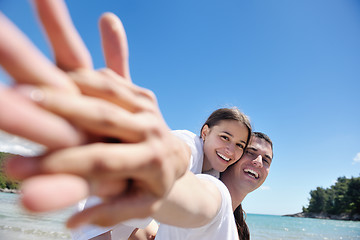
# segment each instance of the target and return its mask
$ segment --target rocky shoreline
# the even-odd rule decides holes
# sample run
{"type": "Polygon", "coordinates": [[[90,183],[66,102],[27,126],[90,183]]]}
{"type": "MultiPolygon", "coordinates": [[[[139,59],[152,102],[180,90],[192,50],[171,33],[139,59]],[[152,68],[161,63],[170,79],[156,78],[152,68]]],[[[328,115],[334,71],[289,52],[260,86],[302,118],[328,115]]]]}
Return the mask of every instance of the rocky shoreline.
{"type": "Polygon", "coordinates": [[[9,188],[1,189],[0,187],[0,192],[9,193],[19,193],[20,191],[16,189],[7,189],[9,188]]]}
{"type": "Polygon", "coordinates": [[[335,215],[324,213],[308,213],[300,212],[300,213],[284,215],[282,216],[293,217],[310,218],[323,219],[342,220],[356,221],[360,221],[360,215],[358,214],[351,215],[349,214],[344,213],[339,215],[335,215]]]}

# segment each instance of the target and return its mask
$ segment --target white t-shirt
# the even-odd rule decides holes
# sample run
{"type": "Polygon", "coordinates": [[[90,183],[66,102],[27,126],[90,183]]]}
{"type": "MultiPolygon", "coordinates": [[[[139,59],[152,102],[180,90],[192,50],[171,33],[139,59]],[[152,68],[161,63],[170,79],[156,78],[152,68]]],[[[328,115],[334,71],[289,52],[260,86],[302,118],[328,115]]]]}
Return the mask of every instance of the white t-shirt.
{"type": "MultiPolygon", "coordinates": [[[[145,228],[152,220],[152,218],[146,218],[144,219],[132,219],[118,224],[114,226],[106,227],[102,227],[95,225],[86,225],[78,228],[71,231],[72,239],[77,240],[87,240],[95,237],[111,230],[112,230],[111,235],[111,240],[127,240],[135,228],[145,228]]],[[[82,211],[83,209],[91,207],[98,204],[103,200],[96,196],[92,196],[78,203],[78,211],[82,211]]]]}
{"type": "MultiPolygon", "coordinates": [[[[108,227],[101,227],[94,225],[86,225],[71,231],[73,240],[86,240],[94,237],[113,229],[112,236],[112,240],[127,240],[128,238],[135,228],[144,228],[151,222],[151,218],[147,218],[145,219],[139,219],[131,220],[124,222],[117,224],[119,225],[108,227]]],[[[201,138],[195,134],[187,130],[175,130],[171,132],[177,137],[184,141],[191,149],[191,158],[189,164],[189,170],[195,174],[199,174],[202,172],[203,160],[204,153],[203,150],[203,142],[201,138]]],[[[93,206],[100,203],[101,201],[97,196],[91,196],[86,199],[86,203],[82,202],[78,203],[78,210],[81,211],[85,208],[93,206]]],[[[213,176],[219,179],[219,172],[215,170],[211,170],[205,173],[213,176]]]]}
{"type": "Polygon", "coordinates": [[[201,227],[195,228],[185,228],[177,227],[165,224],[161,224],[157,233],[155,240],[222,240],[238,240],[238,235],[236,226],[233,214],[231,197],[229,192],[226,186],[219,180],[212,176],[205,174],[197,174],[196,176],[200,178],[205,179],[212,182],[216,185],[220,192],[222,197],[221,206],[217,214],[211,222],[201,227]]]}
{"type": "Polygon", "coordinates": [[[187,130],[175,130],[171,132],[174,134],[172,135],[174,135],[183,141],[190,147],[191,151],[191,156],[189,164],[189,170],[195,174],[198,174],[202,172],[203,160],[203,154],[204,156],[203,147],[203,142],[201,138],[195,134],[187,130]]]}

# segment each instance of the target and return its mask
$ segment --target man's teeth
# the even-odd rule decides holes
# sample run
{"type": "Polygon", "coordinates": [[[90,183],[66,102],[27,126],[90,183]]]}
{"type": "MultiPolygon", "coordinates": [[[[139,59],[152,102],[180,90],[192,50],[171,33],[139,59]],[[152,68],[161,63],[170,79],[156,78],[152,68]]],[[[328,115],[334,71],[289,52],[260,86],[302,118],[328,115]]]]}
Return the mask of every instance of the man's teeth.
{"type": "Polygon", "coordinates": [[[226,161],[230,161],[230,158],[228,158],[220,153],[217,153],[217,155],[221,158],[226,161]]]}
{"type": "Polygon", "coordinates": [[[253,170],[249,169],[246,169],[243,171],[249,174],[257,179],[259,176],[259,174],[253,170]]]}

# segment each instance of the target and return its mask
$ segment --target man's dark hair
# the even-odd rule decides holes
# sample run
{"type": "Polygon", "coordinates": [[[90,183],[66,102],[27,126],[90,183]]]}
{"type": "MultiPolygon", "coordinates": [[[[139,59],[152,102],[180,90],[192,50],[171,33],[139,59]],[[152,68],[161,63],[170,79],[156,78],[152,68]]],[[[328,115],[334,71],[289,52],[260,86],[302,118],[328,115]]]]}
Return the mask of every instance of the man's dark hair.
{"type": "Polygon", "coordinates": [[[253,136],[263,139],[268,142],[271,146],[271,149],[273,149],[273,144],[270,138],[270,137],[265,134],[261,132],[252,132],[252,136],[253,136]]]}

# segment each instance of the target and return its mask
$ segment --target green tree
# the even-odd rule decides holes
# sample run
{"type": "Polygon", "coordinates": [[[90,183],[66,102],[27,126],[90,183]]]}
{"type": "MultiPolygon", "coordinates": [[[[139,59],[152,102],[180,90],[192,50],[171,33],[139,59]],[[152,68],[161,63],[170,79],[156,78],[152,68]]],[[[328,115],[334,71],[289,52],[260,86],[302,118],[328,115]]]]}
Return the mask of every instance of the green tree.
{"type": "Polygon", "coordinates": [[[310,191],[309,207],[303,207],[303,212],[318,213],[340,214],[344,213],[351,214],[360,214],[360,177],[354,178],[349,179],[345,177],[339,177],[336,183],[329,188],[326,189],[319,187],[315,190],[310,191]]]}
{"type": "Polygon", "coordinates": [[[331,192],[330,196],[331,200],[329,199],[330,200],[332,204],[332,208],[327,211],[329,213],[334,214],[338,214],[347,212],[346,210],[348,203],[347,195],[349,179],[345,177],[339,177],[336,182],[335,185],[331,186],[331,192]]]}
{"type": "Polygon", "coordinates": [[[348,199],[348,210],[349,210],[351,214],[360,214],[360,177],[356,178],[352,178],[349,180],[348,189],[346,194],[348,199]]]}
{"type": "Polygon", "coordinates": [[[325,189],[320,187],[316,187],[318,188],[315,190],[310,191],[310,196],[311,196],[308,209],[309,212],[318,213],[324,212],[327,199],[327,195],[325,189]]]}
{"type": "Polygon", "coordinates": [[[3,189],[7,188],[10,189],[18,189],[19,185],[18,187],[19,183],[16,181],[14,181],[8,178],[3,171],[3,164],[7,157],[11,156],[11,154],[7,153],[0,152],[0,188],[3,189]]]}

